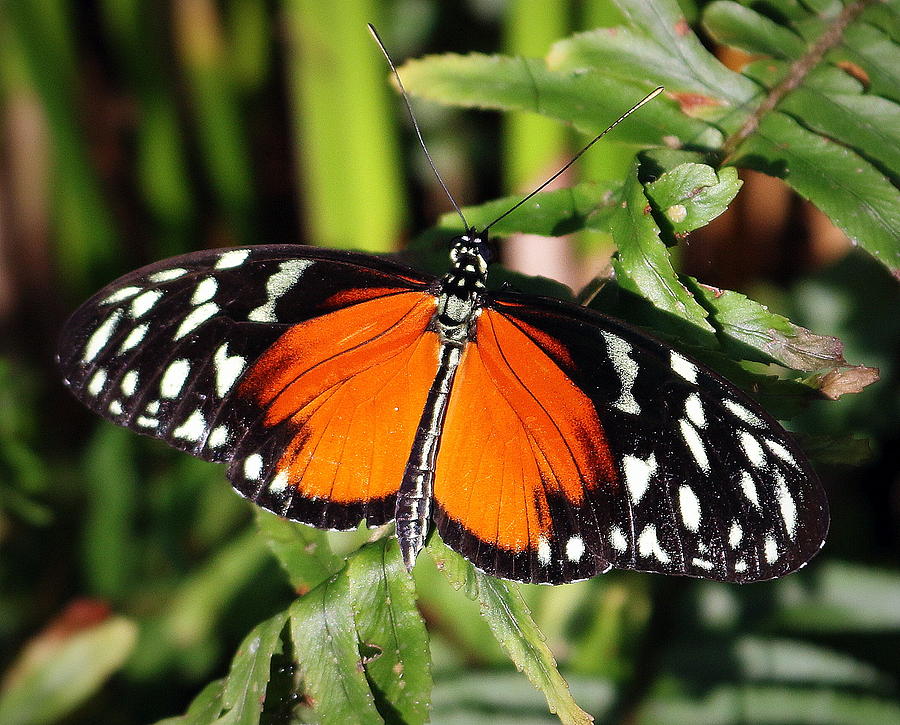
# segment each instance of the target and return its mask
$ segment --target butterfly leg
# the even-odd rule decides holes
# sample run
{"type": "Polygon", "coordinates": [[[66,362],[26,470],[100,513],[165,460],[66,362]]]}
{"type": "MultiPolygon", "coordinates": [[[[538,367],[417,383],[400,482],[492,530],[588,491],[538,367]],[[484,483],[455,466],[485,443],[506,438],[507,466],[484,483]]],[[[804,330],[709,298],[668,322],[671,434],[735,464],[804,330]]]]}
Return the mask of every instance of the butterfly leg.
{"type": "Polygon", "coordinates": [[[455,373],[460,361],[461,349],[460,344],[446,343],[440,349],[439,368],[429,392],[404,472],[396,502],[396,530],[404,562],[408,570],[412,569],[419,551],[423,548],[429,529],[436,460],[445,416],[455,373]]]}

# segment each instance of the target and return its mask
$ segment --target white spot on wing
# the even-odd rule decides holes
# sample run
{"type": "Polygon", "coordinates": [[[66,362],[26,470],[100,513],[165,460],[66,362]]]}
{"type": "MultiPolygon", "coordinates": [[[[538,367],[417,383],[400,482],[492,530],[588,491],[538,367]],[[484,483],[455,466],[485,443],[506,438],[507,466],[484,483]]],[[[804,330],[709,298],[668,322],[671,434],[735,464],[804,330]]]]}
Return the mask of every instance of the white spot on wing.
{"type": "Polygon", "coordinates": [[[183,268],[171,268],[173,269],[164,270],[151,274],[148,278],[149,282],[157,283],[164,282],[176,279],[186,274],[187,270],[183,268]]]}
{"type": "Polygon", "coordinates": [[[106,369],[101,367],[102,368],[98,368],[88,383],[87,392],[93,396],[98,396],[105,386],[107,378],[107,373],[106,369]]]}
{"type": "Polygon", "coordinates": [[[566,555],[570,562],[579,562],[585,552],[585,546],[583,540],[580,536],[572,536],[568,541],[566,545],[566,555]]]}
{"type": "Polygon", "coordinates": [[[138,372],[134,370],[130,370],[123,376],[120,383],[120,387],[124,395],[128,397],[132,396],[136,392],[139,380],[138,372]]]}
{"type": "Polygon", "coordinates": [[[196,442],[202,438],[206,428],[206,423],[201,411],[198,409],[193,411],[189,417],[179,426],[173,430],[172,435],[176,438],[196,442]]]}
{"type": "Polygon", "coordinates": [[[144,416],[138,416],[136,420],[137,425],[148,428],[156,428],[159,424],[159,420],[152,418],[144,416]]]}
{"type": "Polygon", "coordinates": [[[698,370],[696,366],[684,357],[675,351],[671,351],[670,358],[670,366],[674,372],[689,382],[696,384],[697,380],[697,374],[698,370]]]}
{"type": "Polygon", "coordinates": [[[702,514],[699,500],[692,488],[686,485],[681,485],[679,489],[679,508],[682,520],[686,528],[694,532],[698,532],[702,514]]]}
{"type": "Polygon", "coordinates": [[[623,458],[622,468],[626,483],[633,503],[638,503],[646,492],[651,478],[657,469],[655,454],[651,453],[647,460],[628,455],[623,458]]]}
{"type": "Polygon", "coordinates": [[[245,478],[249,480],[259,480],[262,473],[263,460],[261,454],[255,453],[247,457],[244,461],[243,470],[245,478]]]}
{"type": "Polygon", "coordinates": [[[289,482],[289,473],[287,469],[283,469],[274,477],[268,487],[270,492],[275,495],[278,495],[282,493],[287,489],[289,482]]]}
{"type": "Polygon", "coordinates": [[[788,449],[778,442],[776,441],[764,438],[764,443],[769,450],[773,452],[776,456],[784,461],[793,465],[797,467],[797,463],[795,459],[788,449]]]}
{"type": "Polygon", "coordinates": [[[160,408],[160,400],[153,400],[148,402],[145,408],[146,413],[152,416],[158,415],[160,408]]]}
{"type": "Polygon", "coordinates": [[[771,564],[778,559],[778,550],[776,540],[771,536],[766,536],[764,543],[764,554],[766,562],[771,564]]]}
{"type": "Polygon", "coordinates": [[[762,466],[765,462],[765,454],[761,446],[755,437],[746,431],[741,431],[739,435],[739,442],[751,464],[757,467],[762,466]]]}
{"type": "Polygon", "coordinates": [[[726,399],[722,401],[724,406],[736,417],[748,424],[755,427],[764,427],[763,421],[755,414],[744,406],[732,400],[726,399]]]}
{"type": "Polygon", "coordinates": [[[624,553],[627,549],[627,540],[620,527],[616,526],[610,530],[610,542],[613,548],[620,553],[624,553]]]}
{"type": "Polygon", "coordinates": [[[740,544],[743,537],[743,532],[741,527],[737,521],[733,521],[729,531],[729,544],[732,549],[736,549],[740,544]]]}
{"type": "Polygon", "coordinates": [[[130,308],[130,313],[131,317],[136,319],[147,313],[164,295],[162,290],[147,290],[132,300],[130,308]]]}
{"type": "Polygon", "coordinates": [[[93,360],[109,341],[123,315],[122,309],[116,309],[101,323],[88,340],[82,358],[82,363],[87,363],[93,360]]]}
{"type": "Polygon", "coordinates": [[[237,249],[225,252],[220,256],[215,265],[215,269],[223,269],[236,267],[242,264],[247,258],[249,256],[250,250],[244,249],[237,249]]]}
{"type": "Polygon", "coordinates": [[[313,264],[312,260],[305,260],[295,259],[282,262],[279,266],[279,271],[271,275],[266,283],[266,290],[267,298],[265,303],[251,311],[248,315],[248,319],[258,322],[276,322],[275,307],[278,301],[289,289],[295,285],[304,271],[313,264]]]}
{"type": "Polygon", "coordinates": [[[669,556],[661,547],[658,539],[655,525],[651,524],[645,527],[638,538],[637,544],[640,556],[646,558],[650,556],[654,556],[661,563],[665,564],[669,562],[669,556]]]}
{"type": "Polygon", "coordinates": [[[187,379],[190,372],[190,364],[188,360],[183,358],[173,361],[168,367],[162,377],[160,384],[160,394],[162,398],[169,399],[173,399],[177,397],[181,391],[187,379]]]}
{"type": "Polygon", "coordinates": [[[741,559],[736,562],[734,566],[735,572],[740,573],[745,572],[747,568],[747,564],[745,560],[741,559]]]}
{"type": "Polygon", "coordinates": [[[138,293],[141,292],[142,288],[137,286],[129,286],[118,289],[102,300],[100,304],[111,304],[129,299],[138,293]]]}
{"type": "Polygon", "coordinates": [[[122,343],[117,353],[117,354],[121,354],[137,346],[144,338],[149,328],[148,323],[144,323],[137,326],[131,330],[122,343]]]}
{"type": "Polygon", "coordinates": [[[213,448],[217,448],[223,446],[228,442],[229,434],[228,427],[221,425],[213,429],[207,440],[208,447],[213,448]]]}
{"type": "Polygon", "coordinates": [[[710,473],[710,466],[704,444],[697,431],[687,419],[683,418],[679,420],[682,436],[689,450],[700,469],[707,473],[710,473]]]}
{"type": "Polygon", "coordinates": [[[542,566],[548,566],[551,560],[551,548],[547,539],[543,536],[539,536],[537,552],[537,557],[538,563],[542,566]]]}
{"type": "Polygon", "coordinates": [[[225,343],[216,350],[213,360],[216,373],[216,390],[218,397],[222,398],[226,395],[242,372],[246,364],[246,358],[239,356],[228,356],[228,343],[225,343]]]}
{"type": "Polygon", "coordinates": [[[117,416],[123,414],[123,409],[121,404],[119,400],[112,400],[109,405],[108,409],[110,413],[117,416]]]}
{"type": "Polygon", "coordinates": [[[633,349],[631,345],[619,336],[603,331],[602,335],[606,343],[608,354],[613,366],[621,381],[622,389],[620,397],[610,405],[624,412],[636,415],[640,413],[640,407],[633,395],[632,389],[640,368],[637,363],[630,355],[633,349]]]}
{"type": "Polygon", "coordinates": [[[695,558],[692,559],[693,566],[694,565],[705,570],[709,570],[713,569],[713,563],[707,560],[700,558],[695,558]]]}
{"type": "Polygon", "coordinates": [[[782,518],[789,535],[793,538],[796,534],[797,514],[797,509],[793,498],[787,486],[784,477],[776,473],[775,478],[776,483],[775,488],[775,493],[779,506],[782,518]]]}
{"type": "Polygon", "coordinates": [[[193,293],[191,300],[191,305],[199,305],[209,301],[215,296],[218,287],[218,283],[214,277],[206,277],[198,283],[193,293]]]}
{"type": "Polygon", "coordinates": [[[747,471],[742,471],[742,474],[740,484],[745,497],[758,508],[760,507],[757,488],[754,480],[751,474],[747,471]]]}
{"type": "Polygon", "coordinates": [[[219,311],[219,306],[212,302],[209,302],[194,308],[184,319],[175,334],[173,340],[178,340],[194,330],[219,311]]]}
{"type": "Polygon", "coordinates": [[[706,427],[706,419],[703,405],[697,393],[692,393],[687,399],[685,403],[685,411],[687,416],[694,425],[701,429],[706,427]]]}

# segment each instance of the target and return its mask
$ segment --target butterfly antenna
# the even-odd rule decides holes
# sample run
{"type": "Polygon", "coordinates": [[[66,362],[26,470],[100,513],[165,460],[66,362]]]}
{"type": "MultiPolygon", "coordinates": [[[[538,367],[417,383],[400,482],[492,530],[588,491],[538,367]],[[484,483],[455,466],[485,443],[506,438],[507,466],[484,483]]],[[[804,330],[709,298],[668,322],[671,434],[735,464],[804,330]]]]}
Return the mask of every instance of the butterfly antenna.
{"type": "Polygon", "coordinates": [[[430,167],[461,220],[466,230],[470,229],[469,224],[440,174],[426,146],[409,98],[396,67],[376,29],[372,24],[368,23],[368,29],[384,55],[391,70],[396,80],[420,144],[430,167]]]}
{"type": "Polygon", "coordinates": [[[486,232],[491,227],[521,206],[545,188],[562,174],[598,141],[630,115],[661,93],[665,89],[660,86],[646,96],[623,114],[603,131],[595,137],[579,151],[560,169],[530,193],[501,215],[495,219],[482,230],[486,232]]]}

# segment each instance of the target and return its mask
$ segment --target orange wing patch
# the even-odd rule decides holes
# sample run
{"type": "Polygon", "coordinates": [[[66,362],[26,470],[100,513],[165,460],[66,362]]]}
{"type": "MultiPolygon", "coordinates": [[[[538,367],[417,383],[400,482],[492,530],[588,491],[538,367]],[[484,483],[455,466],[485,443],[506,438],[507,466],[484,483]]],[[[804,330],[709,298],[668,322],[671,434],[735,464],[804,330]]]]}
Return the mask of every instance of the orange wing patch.
{"type": "Polygon", "coordinates": [[[549,499],[560,496],[576,507],[584,501],[586,491],[601,485],[614,485],[617,480],[612,456],[593,404],[539,345],[516,324],[498,312],[485,308],[477,322],[476,339],[465,348],[453,385],[436,465],[435,498],[448,516],[483,541],[513,552],[537,547],[540,537],[552,536],[549,499]]]}
{"type": "Polygon", "coordinates": [[[421,292],[403,292],[350,306],[297,325],[288,330],[256,364],[240,386],[240,394],[253,398],[265,411],[264,424],[271,427],[288,421],[298,431],[280,458],[275,470],[288,474],[287,483],[305,497],[343,503],[357,503],[387,496],[397,491],[430,386],[437,372],[439,343],[436,334],[426,330],[435,309],[435,297],[421,292]]]}

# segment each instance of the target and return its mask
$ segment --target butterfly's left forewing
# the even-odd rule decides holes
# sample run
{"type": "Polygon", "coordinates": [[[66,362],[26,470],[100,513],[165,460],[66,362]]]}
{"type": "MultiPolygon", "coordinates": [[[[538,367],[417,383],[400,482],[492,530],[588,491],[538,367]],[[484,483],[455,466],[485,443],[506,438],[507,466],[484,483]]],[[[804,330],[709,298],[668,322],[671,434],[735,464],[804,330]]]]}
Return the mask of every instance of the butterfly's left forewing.
{"type": "Polygon", "coordinates": [[[387,424],[402,438],[428,388],[423,337],[434,303],[427,277],[390,262],[362,255],[289,245],[203,251],[168,260],[131,273],[106,287],[77,310],[64,328],[58,359],[68,385],[81,401],[112,422],[161,439],[204,460],[229,462],[229,476],[238,490],[271,510],[311,524],[335,528],[351,528],[367,515],[373,525],[393,517],[391,501],[399,479],[370,448],[387,424]],[[403,401],[379,388],[385,376],[397,378],[417,365],[426,377],[403,401]],[[389,423],[364,409],[370,398],[390,404],[399,414],[389,423]],[[326,453],[316,458],[329,464],[305,475],[306,490],[299,488],[301,472],[313,446],[326,453]],[[347,488],[363,469],[369,475],[366,486],[347,488]],[[295,378],[302,378],[304,395],[296,395],[295,378]],[[349,422],[348,407],[357,417],[349,422]]]}
{"type": "MultiPolygon", "coordinates": [[[[462,425],[450,429],[456,439],[442,471],[439,458],[435,493],[441,534],[488,573],[526,581],[557,582],[584,578],[611,566],[739,582],[771,579],[801,567],[821,548],[828,526],[827,501],[818,479],[794,441],[760,406],[718,375],[659,342],[615,320],[571,304],[504,293],[498,296],[480,317],[473,346],[487,349],[502,365],[483,365],[482,387],[497,391],[497,399],[509,398],[510,379],[518,376],[534,410],[521,418],[520,444],[505,436],[505,450],[498,445],[479,447],[462,425]],[[517,486],[504,482],[506,493],[492,497],[476,489],[465,502],[446,481],[464,471],[465,458],[454,460],[454,450],[474,447],[480,470],[508,473],[511,450],[535,472],[517,486]],[[563,451],[565,460],[576,462],[565,486],[559,486],[561,467],[541,467],[549,451],[563,451]],[[523,382],[535,360],[554,363],[538,379],[523,382]],[[586,474],[581,464],[589,460],[595,468],[586,474]],[[490,521],[473,529],[471,521],[490,521]],[[559,449],[556,437],[570,444],[559,449]]],[[[446,422],[453,427],[454,406],[466,405],[466,393],[454,391],[446,422]]],[[[487,489],[473,471],[461,478],[487,489]]],[[[491,424],[493,434],[513,426],[491,424]]]]}

